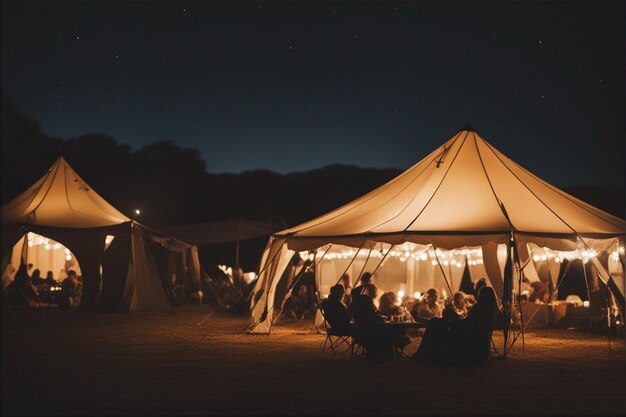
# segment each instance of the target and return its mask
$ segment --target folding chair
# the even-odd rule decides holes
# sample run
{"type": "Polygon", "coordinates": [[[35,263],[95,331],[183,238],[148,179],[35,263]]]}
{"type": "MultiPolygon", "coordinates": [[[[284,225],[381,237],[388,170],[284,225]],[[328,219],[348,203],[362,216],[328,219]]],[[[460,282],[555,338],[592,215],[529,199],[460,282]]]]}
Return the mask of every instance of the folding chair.
{"type": "Polygon", "coordinates": [[[338,349],[343,347],[345,344],[345,349],[342,351],[352,350],[353,338],[353,332],[351,327],[346,331],[343,329],[339,330],[332,327],[327,319],[323,308],[320,306],[319,310],[322,314],[324,327],[325,328],[326,336],[323,347],[323,352],[331,351],[334,357],[338,349]]]}
{"type": "Polygon", "coordinates": [[[337,331],[328,325],[328,324],[325,320],[326,334],[326,338],[324,342],[323,349],[324,352],[328,351],[332,351],[334,357],[336,353],[340,349],[345,345],[345,349],[342,350],[341,353],[347,352],[349,350],[353,351],[353,341],[352,332],[343,332],[337,331]]]}

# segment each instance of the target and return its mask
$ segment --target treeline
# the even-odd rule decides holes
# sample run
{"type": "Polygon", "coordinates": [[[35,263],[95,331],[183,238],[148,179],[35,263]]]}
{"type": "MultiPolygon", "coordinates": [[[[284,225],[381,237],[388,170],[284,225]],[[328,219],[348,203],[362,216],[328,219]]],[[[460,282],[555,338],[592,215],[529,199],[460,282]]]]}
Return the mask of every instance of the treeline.
{"type": "MultiPolygon", "coordinates": [[[[7,97],[2,97],[1,147],[2,205],[22,192],[42,175],[60,155],[64,156],[88,184],[118,209],[130,216],[135,208],[143,210],[139,221],[152,226],[191,223],[241,217],[293,226],[329,211],[362,195],[390,180],[402,171],[395,169],[379,169],[342,165],[332,165],[319,169],[282,175],[266,170],[257,170],[234,174],[209,174],[205,163],[197,149],[181,147],[170,141],[159,141],[133,151],[130,147],[103,133],[88,133],[76,138],[63,139],[50,137],[43,132],[37,122],[18,111],[7,97]]],[[[624,218],[624,190],[615,187],[581,185],[562,188],[567,192],[618,217],[624,218]]]]}
{"type": "Polygon", "coordinates": [[[242,217],[292,226],[329,211],[366,193],[399,174],[401,170],[364,168],[342,165],[331,165],[320,169],[283,175],[266,170],[249,171],[238,174],[208,174],[206,165],[197,149],[180,147],[171,141],[158,141],[134,151],[130,147],[103,133],[88,133],[75,138],[64,139],[50,137],[43,132],[36,121],[18,111],[8,98],[2,97],[2,205],[18,195],[44,174],[59,156],[63,155],[85,181],[114,206],[130,217],[135,207],[142,210],[139,221],[151,226],[182,224],[242,217]]]}
{"type": "MultiPolygon", "coordinates": [[[[402,171],[395,169],[379,169],[342,165],[332,165],[319,169],[282,175],[266,170],[249,171],[238,174],[209,174],[199,150],[181,147],[170,141],[152,143],[134,151],[130,147],[103,133],[88,133],[78,137],[66,139],[50,137],[43,132],[36,121],[18,111],[8,98],[2,97],[1,148],[2,204],[9,202],[40,178],[59,156],[63,155],[89,185],[114,206],[131,218],[134,208],[142,209],[139,221],[150,226],[185,224],[241,217],[293,226],[325,213],[368,192],[398,175],[402,171]]],[[[620,218],[624,218],[624,190],[613,187],[582,185],[562,188],[567,192],[620,218]]],[[[217,263],[234,264],[234,243],[201,248],[201,260],[206,269],[217,263]]],[[[266,239],[261,238],[242,243],[240,261],[246,271],[256,268],[266,239]]]]}

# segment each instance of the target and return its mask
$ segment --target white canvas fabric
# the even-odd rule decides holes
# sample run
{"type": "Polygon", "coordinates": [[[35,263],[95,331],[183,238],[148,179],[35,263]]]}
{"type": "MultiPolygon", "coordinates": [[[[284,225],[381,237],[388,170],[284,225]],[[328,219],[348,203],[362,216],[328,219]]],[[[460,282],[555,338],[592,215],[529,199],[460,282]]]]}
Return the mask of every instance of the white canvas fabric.
{"type": "MultiPolygon", "coordinates": [[[[530,256],[526,245],[530,244],[562,251],[579,251],[578,239],[582,237],[587,247],[598,250],[619,237],[623,239],[625,224],[623,220],[590,205],[562,191],[537,177],[497,150],[470,127],[460,131],[423,159],[392,180],[367,194],[327,214],[275,234],[270,240],[267,248],[284,245],[293,251],[315,250],[327,244],[344,245],[358,249],[383,242],[395,245],[410,242],[442,249],[477,247],[483,250],[484,265],[470,267],[471,276],[484,271],[499,297],[501,295],[504,259],[500,259],[502,250],[513,231],[523,262],[530,256]]],[[[261,288],[276,287],[270,282],[280,280],[281,274],[271,274],[266,271],[255,289],[255,294],[261,288]]],[[[554,281],[560,266],[551,264],[532,271],[530,275],[545,274],[554,281]]],[[[268,332],[272,324],[255,322],[259,315],[253,315],[252,332],[268,332]]],[[[272,307],[263,304],[262,296],[254,306],[256,312],[272,307]]],[[[264,257],[261,269],[267,268],[268,257],[264,257]]],[[[280,256],[288,256],[286,250],[280,256]]]]}
{"type": "Polygon", "coordinates": [[[472,130],[462,130],[429,155],[394,179],[371,192],[327,214],[295,227],[280,232],[276,235],[289,237],[289,246],[298,250],[311,249],[339,238],[364,236],[389,243],[398,243],[398,238],[422,244],[437,240],[437,247],[448,249],[461,246],[459,242],[466,242],[467,247],[481,245],[491,241],[502,244],[502,236],[508,234],[512,225],[519,236],[518,241],[552,238],[559,240],[570,238],[575,240],[577,234],[587,237],[606,238],[624,234],[624,221],[569,195],[535,176],[501,153],[472,130]],[[501,207],[501,202],[510,220],[510,225],[501,207]],[[308,245],[297,243],[309,237],[308,245]]]}
{"type": "Polygon", "coordinates": [[[24,192],[9,203],[2,207],[2,224],[28,224],[42,226],[77,228],[89,228],[115,225],[132,220],[121,213],[94,191],[72,168],[63,157],[59,157],[46,174],[24,192]]]}
{"type": "Polygon", "coordinates": [[[82,270],[85,265],[89,266],[89,279],[101,280],[100,268],[105,248],[105,236],[130,233],[131,244],[127,278],[118,310],[154,310],[171,312],[171,307],[159,277],[154,256],[148,249],[149,244],[156,244],[170,251],[185,253],[191,258],[188,273],[194,282],[199,283],[200,268],[196,247],[135,222],[117,210],[93,190],[74,170],[63,157],[59,157],[45,175],[12,201],[2,207],[2,250],[8,253],[28,230],[49,237],[59,234],[65,239],[72,238],[63,244],[73,252],[78,251],[77,258],[82,270]]]}

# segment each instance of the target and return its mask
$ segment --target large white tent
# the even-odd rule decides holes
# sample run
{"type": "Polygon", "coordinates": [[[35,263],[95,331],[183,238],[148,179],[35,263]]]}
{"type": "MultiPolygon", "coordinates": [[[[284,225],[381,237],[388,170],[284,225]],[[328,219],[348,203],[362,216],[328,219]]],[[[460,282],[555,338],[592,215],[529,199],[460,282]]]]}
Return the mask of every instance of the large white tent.
{"type": "Polygon", "coordinates": [[[365,195],[327,214],[271,236],[262,257],[259,276],[251,300],[251,333],[268,333],[283,300],[277,294],[278,283],[290,274],[290,261],[297,252],[313,261],[319,291],[323,294],[338,281],[343,272],[350,271],[355,279],[364,271],[375,272],[377,284],[384,289],[411,293],[434,285],[456,291],[466,265],[474,280],[481,275],[487,277],[501,299],[504,294],[504,268],[510,253],[508,244],[513,243],[525,275],[535,280],[546,274],[557,277],[561,259],[575,257],[592,262],[600,278],[623,300],[624,292],[624,276],[623,271],[624,221],[576,198],[540,179],[497,150],[468,125],[419,162],[394,179],[365,195]]]}
{"type": "Polygon", "coordinates": [[[59,157],[45,175],[13,200],[2,207],[2,241],[3,269],[10,262],[18,263],[27,261],[23,257],[28,255],[28,251],[43,250],[53,251],[65,247],[68,258],[76,257],[83,277],[83,293],[81,301],[81,310],[94,309],[99,292],[101,296],[101,307],[106,310],[148,310],[171,311],[171,302],[175,295],[172,290],[172,275],[177,273],[177,279],[199,280],[199,265],[196,247],[149,228],[125,216],[94,191],[72,168],[63,157],[59,157]],[[25,255],[14,256],[15,251],[25,255]]]}

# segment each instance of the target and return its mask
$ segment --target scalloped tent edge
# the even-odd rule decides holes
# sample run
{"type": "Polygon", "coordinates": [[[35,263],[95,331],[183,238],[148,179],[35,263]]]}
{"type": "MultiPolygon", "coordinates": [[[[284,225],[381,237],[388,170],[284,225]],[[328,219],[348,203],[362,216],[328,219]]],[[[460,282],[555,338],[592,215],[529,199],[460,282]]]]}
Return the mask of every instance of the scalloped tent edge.
{"type": "Polygon", "coordinates": [[[200,268],[197,247],[143,225],[125,216],[94,191],[61,156],[42,177],[24,192],[2,207],[2,270],[10,261],[12,248],[30,231],[53,239],[73,251],[80,265],[83,277],[83,293],[79,310],[130,311],[138,310],[172,312],[172,305],[178,303],[170,277],[172,271],[181,275],[177,279],[200,285],[200,268]],[[107,236],[114,236],[113,241],[107,246],[105,242],[107,236]]]}
{"type": "MultiPolygon", "coordinates": [[[[513,235],[521,261],[528,259],[527,244],[533,243],[541,247],[567,251],[585,248],[599,252],[624,246],[624,221],[568,194],[537,177],[500,152],[483,138],[469,124],[423,159],[392,180],[361,197],[317,218],[272,235],[262,256],[258,277],[250,299],[251,314],[249,332],[267,334],[271,329],[275,312],[283,301],[275,299],[277,286],[295,252],[317,250],[334,245],[345,245],[354,248],[370,248],[381,243],[394,245],[410,242],[445,249],[480,247],[486,252],[498,244],[506,244],[513,235]]],[[[621,303],[622,311],[624,303],[624,281],[622,268],[621,278],[614,279],[594,257],[601,278],[621,303]]],[[[489,254],[488,277],[500,297],[503,293],[503,277],[496,276],[500,270],[496,255],[489,254]]]]}

